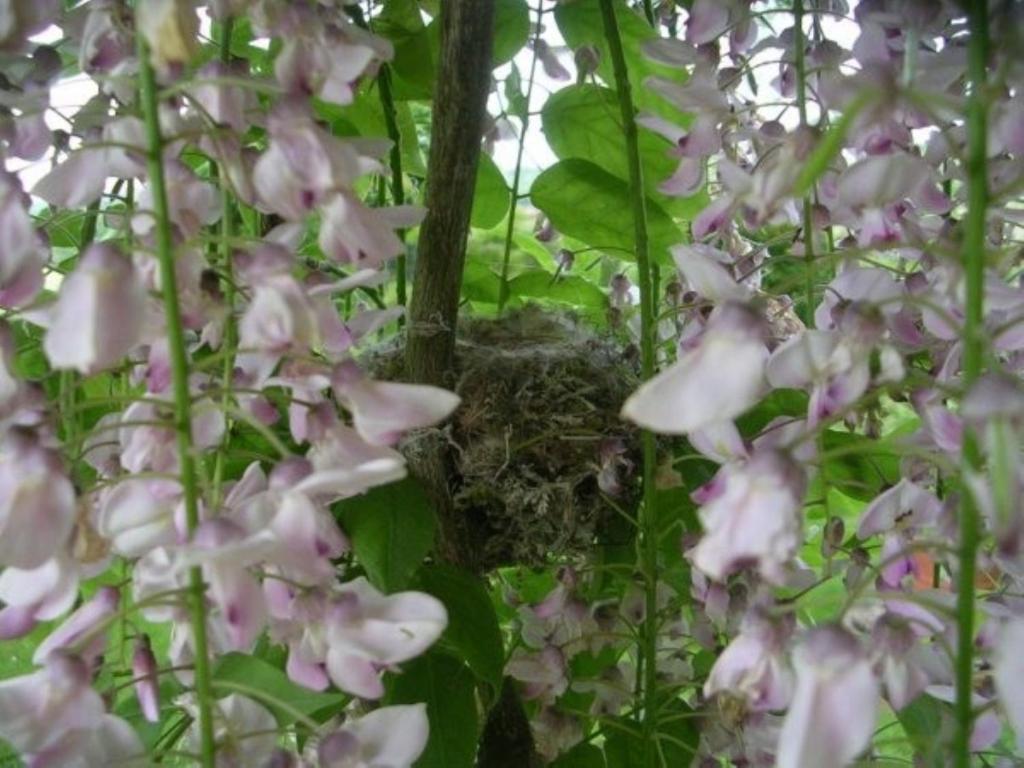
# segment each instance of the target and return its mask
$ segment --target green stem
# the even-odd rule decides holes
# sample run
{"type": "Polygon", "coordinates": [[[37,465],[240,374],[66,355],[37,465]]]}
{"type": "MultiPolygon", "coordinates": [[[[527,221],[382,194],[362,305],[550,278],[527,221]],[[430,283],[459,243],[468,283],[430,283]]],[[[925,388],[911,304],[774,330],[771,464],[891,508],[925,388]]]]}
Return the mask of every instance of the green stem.
{"type": "MultiPolygon", "coordinates": [[[[156,224],[156,253],[158,258],[165,312],[174,401],[174,418],[184,506],[188,531],[192,533],[199,524],[196,464],[191,431],[191,422],[188,361],[179,304],[174,261],[174,252],[163,163],[163,140],[160,129],[156,80],[145,41],[141,34],[137,34],[139,68],[140,98],[147,136],[147,163],[156,224]]],[[[206,632],[205,588],[200,567],[193,567],[189,572],[189,583],[195,666],[194,677],[198,708],[201,764],[206,768],[214,768],[216,747],[213,725],[211,678],[206,632]]]]}
{"type": "MultiPolygon", "coordinates": [[[[401,152],[401,135],[392,87],[390,64],[382,63],[379,70],[377,81],[384,120],[386,132],[392,143],[389,158],[391,177],[391,192],[394,205],[403,205],[405,201],[404,179],[401,152]]],[[[407,256],[404,248],[396,260],[396,285],[397,301],[400,306],[405,306],[407,302],[407,256]]],[[[360,7],[356,5],[350,7],[347,12],[357,25],[371,32],[370,26],[360,7]]],[[[397,234],[404,244],[405,230],[399,230],[397,234]]],[[[404,324],[405,320],[403,316],[399,321],[400,326],[404,324]]]]}
{"type": "MultiPolygon", "coordinates": [[[[395,205],[404,205],[405,196],[401,152],[401,136],[391,84],[391,70],[387,63],[381,65],[378,77],[378,85],[387,134],[392,143],[390,154],[391,186],[392,200],[395,205]]],[[[407,258],[404,248],[396,260],[396,283],[398,305],[405,306],[407,299],[407,258]]],[[[404,241],[404,231],[399,231],[398,236],[404,241]]],[[[400,321],[400,325],[405,322],[403,317],[400,321]]]]}
{"type": "MultiPolygon", "coordinates": [[[[635,255],[637,264],[641,319],[641,371],[643,380],[651,379],[655,371],[654,331],[655,325],[645,199],[634,106],[621,37],[612,0],[600,0],[604,30],[611,56],[621,114],[629,171],[635,233],[635,255]]],[[[640,556],[645,585],[645,614],[642,631],[642,646],[640,655],[644,665],[642,724],[644,736],[644,765],[653,768],[658,762],[657,735],[657,669],[656,662],[657,640],[657,516],[654,481],[656,449],[653,433],[644,429],[641,433],[643,466],[643,513],[640,523],[641,549],[640,556]]]]}
{"type": "MultiPolygon", "coordinates": [[[[968,47],[968,72],[970,87],[966,113],[967,149],[966,165],[967,209],[964,221],[963,259],[966,281],[966,313],[963,330],[962,384],[965,390],[981,375],[984,357],[983,316],[985,252],[985,225],[988,196],[986,169],[987,141],[987,79],[988,33],[987,3],[983,0],[973,0],[968,6],[970,36],[968,47]]],[[[965,490],[962,494],[960,517],[959,573],[957,579],[957,612],[958,630],[955,710],[957,726],[954,742],[955,768],[968,768],[970,764],[970,741],[973,719],[972,709],[975,581],[980,531],[977,508],[971,493],[965,490]]],[[[977,471],[981,463],[979,446],[972,430],[966,428],[963,440],[963,475],[977,471]]]]}
{"type": "MultiPolygon", "coordinates": [[[[222,217],[221,222],[221,257],[223,272],[225,315],[221,348],[224,352],[222,375],[222,390],[221,405],[226,415],[231,404],[232,389],[234,380],[235,352],[238,344],[237,327],[234,315],[236,284],[234,277],[231,243],[234,237],[234,203],[226,173],[221,174],[215,164],[212,169],[222,177],[221,188],[222,217]]],[[[231,420],[226,416],[224,436],[216,456],[210,501],[210,506],[215,512],[220,505],[225,463],[232,429],[231,420]]],[[[230,15],[223,21],[219,52],[221,63],[230,63],[230,43],[234,26],[234,18],[230,15]]]]}
{"type": "Polygon", "coordinates": [[[538,45],[541,35],[543,10],[542,6],[538,5],[535,37],[526,94],[526,109],[523,114],[511,191],[510,204],[504,247],[498,301],[498,314],[502,312],[509,296],[508,274],[509,274],[511,253],[519,194],[522,161],[525,148],[525,143],[530,124],[530,107],[535,78],[536,67],[538,62],[538,45]]]}
{"type": "Polygon", "coordinates": [[[648,23],[652,27],[657,28],[656,19],[652,0],[643,0],[643,8],[645,17],[648,23]]]}
{"type": "MultiPolygon", "coordinates": [[[[806,306],[803,321],[808,328],[812,326],[814,310],[815,265],[812,195],[805,194],[802,201],[802,220],[805,268],[805,298],[806,306]]],[[[803,28],[804,6],[803,0],[793,0],[794,30],[795,66],[797,76],[796,95],[801,128],[806,130],[808,126],[806,90],[806,72],[805,53],[806,43],[803,28]]]]}

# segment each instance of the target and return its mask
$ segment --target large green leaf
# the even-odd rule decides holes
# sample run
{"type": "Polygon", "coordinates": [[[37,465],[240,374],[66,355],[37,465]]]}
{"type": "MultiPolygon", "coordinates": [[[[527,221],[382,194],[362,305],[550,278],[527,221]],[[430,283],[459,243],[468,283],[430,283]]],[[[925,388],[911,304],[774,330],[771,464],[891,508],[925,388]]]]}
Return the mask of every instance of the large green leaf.
{"type": "Polygon", "coordinates": [[[391,64],[393,73],[394,97],[399,100],[432,100],[439,56],[439,29],[436,23],[432,24],[394,41],[395,54],[391,64]]]}
{"type": "MultiPolygon", "coordinates": [[[[436,81],[440,47],[440,20],[438,14],[425,27],[413,30],[406,25],[392,39],[395,46],[395,54],[392,65],[395,76],[395,97],[404,100],[432,100],[436,81]]],[[[492,62],[495,67],[510,61],[525,44],[529,35],[529,10],[525,0],[496,0],[492,62]]]]}
{"type": "Polygon", "coordinates": [[[497,67],[511,60],[520,49],[526,44],[530,29],[529,9],[525,0],[496,0],[495,8],[494,35],[492,59],[493,66],[497,67]]]}
{"type": "Polygon", "coordinates": [[[478,718],[475,694],[475,678],[469,668],[461,662],[443,653],[433,651],[404,666],[404,672],[394,678],[387,700],[388,704],[408,704],[425,703],[430,726],[429,739],[425,750],[415,764],[416,768],[471,768],[474,762],[478,733],[478,718]]]}
{"type": "Polygon", "coordinates": [[[349,537],[357,558],[364,568],[370,581],[382,591],[391,592],[407,588],[411,577],[433,545],[435,525],[434,513],[422,487],[411,477],[374,489],[363,495],[339,503],[341,525],[349,537]]]}
{"type": "MultiPolygon", "coordinates": [[[[614,5],[634,101],[639,109],[657,114],[684,125],[689,119],[643,85],[644,78],[657,75],[682,83],[687,78],[684,72],[652,62],[642,55],[641,46],[645,41],[657,38],[658,34],[639,13],[631,11],[624,2],[615,2],[614,5]]],[[[555,9],[555,19],[565,41],[574,50],[584,45],[594,45],[600,53],[597,73],[604,82],[610,85],[615,83],[611,57],[605,37],[599,0],[576,0],[558,4],[555,9]]]]}
{"type": "Polygon", "coordinates": [[[600,748],[590,743],[583,742],[561,755],[551,764],[551,768],[605,768],[606,764],[604,756],[600,748]]]}
{"type": "Polygon", "coordinates": [[[505,217],[509,209],[511,193],[503,175],[489,155],[481,153],[478,164],[471,218],[471,225],[476,228],[489,229],[498,225],[505,217]]]}
{"type": "Polygon", "coordinates": [[[544,270],[530,270],[509,281],[509,295],[532,299],[545,299],[565,304],[596,310],[603,310],[608,304],[606,295],[600,288],[584,278],[577,275],[561,275],[556,278],[544,270]]]}
{"type": "MultiPolygon", "coordinates": [[[[623,180],[629,181],[629,171],[617,94],[611,89],[591,84],[581,84],[557,91],[546,102],[542,111],[542,126],[549,145],[560,159],[578,158],[590,161],[623,180]]],[[[692,218],[708,203],[708,197],[702,192],[690,198],[672,198],[658,191],[659,185],[674,173],[678,160],[668,154],[670,146],[666,140],[640,127],[638,138],[646,194],[668,212],[681,217],[692,218]]]]}
{"type": "Polygon", "coordinates": [[[491,684],[496,689],[500,687],[503,674],[504,654],[502,637],[494,607],[482,580],[475,575],[445,564],[424,566],[418,574],[416,587],[442,600],[447,610],[449,622],[441,641],[468,664],[477,677],[491,684]]]}
{"type": "MultiPolygon", "coordinates": [[[[545,213],[559,231],[619,258],[633,259],[634,245],[633,200],[628,183],[589,161],[574,158],[560,161],[540,174],[531,187],[531,198],[534,205],[545,213]]],[[[647,218],[651,257],[668,265],[671,261],[668,248],[685,240],[683,234],[663,208],[655,202],[647,199],[647,218]]]]}
{"type": "MultiPolygon", "coordinates": [[[[362,89],[351,104],[343,106],[324,102],[317,102],[317,114],[329,122],[333,134],[341,136],[387,137],[387,129],[378,89],[375,83],[371,87],[362,89]]],[[[409,104],[400,101],[395,105],[401,145],[403,169],[406,173],[418,176],[426,175],[425,166],[409,104]]]]}
{"type": "Polygon", "coordinates": [[[214,692],[218,695],[240,693],[265,705],[274,715],[280,726],[290,725],[305,717],[331,710],[339,711],[349,697],[340,693],[323,693],[310,690],[291,681],[282,670],[255,656],[233,652],[220,657],[216,663],[213,672],[214,692]]]}

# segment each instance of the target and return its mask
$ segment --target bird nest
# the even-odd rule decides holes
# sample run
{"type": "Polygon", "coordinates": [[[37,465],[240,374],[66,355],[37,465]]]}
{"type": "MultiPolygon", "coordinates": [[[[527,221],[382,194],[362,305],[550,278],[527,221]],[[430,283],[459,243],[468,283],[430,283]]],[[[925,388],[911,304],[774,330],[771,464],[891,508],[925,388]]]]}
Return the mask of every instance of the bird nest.
{"type": "MultiPolygon", "coordinates": [[[[469,521],[482,545],[480,564],[486,569],[507,565],[540,565],[555,558],[590,548],[596,540],[622,540],[626,535],[614,505],[627,510],[635,504],[638,484],[633,468],[639,464],[637,432],[618,417],[622,404],[639,383],[637,368],[618,341],[600,336],[571,319],[528,308],[499,319],[472,319],[461,324],[456,349],[454,387],[463,402],[444,429],[455,472],[447,479],[456,513],[469,521]]],[[[400,378],[403,348],[393,347],[370,354],[370,368],[383,377],[400,378]]],[[[438,445],[437,441],[413,434],[401,447],[408,455],[438,445]]]]}

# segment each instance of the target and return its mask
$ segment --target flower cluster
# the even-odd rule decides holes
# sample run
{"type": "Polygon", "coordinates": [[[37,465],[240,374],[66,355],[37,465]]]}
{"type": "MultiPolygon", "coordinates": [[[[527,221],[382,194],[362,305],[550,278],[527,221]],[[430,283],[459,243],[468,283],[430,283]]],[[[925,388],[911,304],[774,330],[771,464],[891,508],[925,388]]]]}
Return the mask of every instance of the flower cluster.
{"type": "Polygon", "coordinates": [[[317,104],[347,105],[393,50],[332,4],[279,2],[193,4],[185,0],[142,0],[131,10],[122,3],[94,0],[63,12],[61,3],[10,3],[3,11],[5,160],[51,158],[53,167],[26,192],[17,173],[3,171],[0,303],[5,309],[0,466],[0,635],[9,640],[31,633],[38,623],[62,619],[35,648],[37,671],[0,682],[0,736],[35,766],[151,765],[149,751],[128,721],[111,711],[113,665],[124,658],[143,719],[159,723],[176,711],[195,721],[183,747],[227,765],[409,766],[425,748],[428,730],[424,705],[388,706],[317,726],[301,755],[280,750],[269,703],[245,692],[211,689],[210,666],[229,652],[249,653],[266,640],[286,649],[286,676],[309,691],[335,690],[370,703],[385,696],[384,675],[432,646],[448,623],[445,605],[421,591],[383,594],[353,568],[350,542],[331,509],[334,503],[406,476],[405,458],[393,447],[406,432],[443,421],[459,403],[457,396],[433,387],[376,381],[360,369],[353,357],[374,331],[396,320],[401,310],[338,308],[359,290],[374,297],[389,264],[405,247],[394,231],[417,224],[422,208],[368,208],[359,192],[390,147],[388,140],[338,138],[316,117],[317,104]],[[72,119],[70,133],[48,128],[49,91],[70,54],[99,91],[72,119]],[[54,408],[38,382],[16,372],[15,339],[35,339],[61,388],[54,408]],[[231,32],[242,24],[282,45],[269,74],[233,52],[231,32]],[[55,262],[42,225],[59,215],[81,223],[75,260],[55,262]],[[217,61],[198,43],[201,14],[223,38],[217,61]],[[148,71],[157,77],[156,114],[150,114],[134,82],[148,71]],[[233,474],[224,466],[246,434],[256,458],[233,474]],[[302,258],[314,220],[323,262],[302,258]],[[65,34],[57,49],[32,39],[53,24],[65,34]]]}
{"type": "MultiPolygon", "coordinates": [[[[681,70],[678,78],[651,77],[643,85],[694,119],[685,128],[651,113],[637,121],[670,141],[680,167],[660,188],[669,195],[692,195],[710,174],[717,193],[692,222],[693,243],[673,250],[685,296],[674,360],[630,397],[622,415],[656,432],[686,436],[694,451],[721,466],[711,480],[692,493],[702,533],[686,545],[697,602],[723,647],[703,687],[704,697],[741,701],[740,715],[702,733],[701,750],[751,765],[842,766],[870,748],[881,700],[897,713],[922,696],[951,701],[960,659],[953,595],[963,568],[957,504],[977,506],[984,534],[978,608],[982,620],[972,678],[990,667],[995,684],[975,686],[972,751],[988,750],[1000,736],[993,703],[997,702],[1019,733],[1024,733],[1008,650],[1024,619],[1018,593],[1023,516],[996,497],[1020,484],[1020,344],[1015,340],[1024,308],[1014,257],[1021,173],[1020,60],[994,23],[990,55],[999,80],[971,81],[965,18],[953,4],[860,2],[852,13],[846,3],[811,2],[794,18],[751,3],[695,1],[686,19],[684,39],[658,39],[644,48],[651,60],[681,70]],[[903,456],[846,534],[842,504],[865,496],[829,477],[844,449],[871,451],[882,434],[903,456]],[[982,327],[964,331],[971,308],[969,261],[960,255],[970,216],[985,217],[982,327]],[[978,88],[989,120],[987,173],[975,174],[965,91],[978,88]],[[805,408],[738,429],[757,405],[788,391],[806,393],[805,408]],[[793,597],[838,584],[848,595],[836,612],[814,612],[813,629],[793,597]],[[760,66],[779,67],[771,87],[789,108],[779,111],[762,106],[753,72],[760,66]],[[778,255],[773,238],[799,259],[794,289],[767,270],[778,255]],[[805,321],[781,330],[768,297],[785,290],[805,321]],[[986,374],[967,368],[968,344],[983,348],[991,366],[986,374]],[[826,28],[855,30],[847,49],[826,28]],[[981,215],[972,189],[987,187],[981,215]],[[738,585],[745,585],[743,605],[734,605],[738,585]]],[[[858,477],[848,486],[878,487],[877,479],[858,477]]]]}

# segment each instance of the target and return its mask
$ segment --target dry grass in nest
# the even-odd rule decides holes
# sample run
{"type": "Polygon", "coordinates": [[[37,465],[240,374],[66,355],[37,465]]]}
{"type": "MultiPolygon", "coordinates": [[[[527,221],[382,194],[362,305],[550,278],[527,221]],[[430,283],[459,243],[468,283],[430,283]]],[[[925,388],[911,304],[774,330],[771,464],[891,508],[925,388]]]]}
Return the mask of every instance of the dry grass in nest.
{"type": "MultiPolygon", "coordinates": [[[[553,558],[589,549],[597,538],[623,537],[613,504],[629,510],[636,502],[636,477],[627,471],[621,496],[610,500],[598,487],[602,440],[624,440],[624,462],[638,464],[637,432],[618,417],[623,402],[639,383],[635,364],[627,360],[620,342],[601,337],[571,319],[529,308],[496,320],[474,319],[461,324],[456,353],[455,389],[464,402],[445,428],[457,475],[448,479],[456,510],[470,519],[475,529],[483,531],[481,564],[486,568],[512,564],[540,565],[553,558]]],[[[385,378],[400,370],[403,349],[395,347],[370,354],[370,368],[385,378]]],[[[402,450],[408,451],[437,442],[420,440],[414,434],[402,450]]]]}

